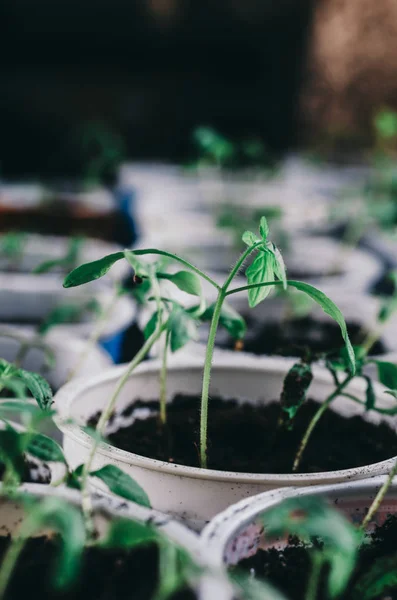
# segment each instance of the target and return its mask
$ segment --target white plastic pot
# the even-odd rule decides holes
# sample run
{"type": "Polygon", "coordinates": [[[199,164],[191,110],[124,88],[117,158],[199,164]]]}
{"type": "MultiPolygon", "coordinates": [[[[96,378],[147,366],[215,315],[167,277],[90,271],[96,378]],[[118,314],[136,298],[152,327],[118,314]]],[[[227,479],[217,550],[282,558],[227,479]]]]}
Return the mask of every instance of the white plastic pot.
{"type": "MultiPolygon", "coordinates": [[[[41,374],[49,383],[52,389],[56,391],[69,380],[70,376],[78,376],[86,378],[102,372],[113,364],[107,352],[97,345],[90,348],[86,355],[86,341],[67,332],[53,330],[41,338],[42,347],[32,346],[26,353],[20,366],[28,370],[41,374]],[[50,354],[54,364],[48,365],[46,352],[50,354]]],[[[34,340],[34,332],[24,329],[0,325],[0,357],[10,362],[14,361],[21,347],[21,342],[28,342],[34,340]]],[[[40,429],[49,436],[61,441],[61,431],[51,422],[44,422],[40,429]]],[[[11,417],[15,422],[20,422],[20,415],[16,414],[11,417]]]]}
{"type": "MultiPolygon", "coordinates": [[[[6,271],[7,280],[12,282],[13,278],[18,279],[22,275],[30,280],[33,286],[40,287],[43,281],[53,281],[55,293],[61,285],[67,272],[57,267],[47,273],[36,275],[31,271],[45,261],[60,259],[66,256],[71,241],[71,237],[41,235],[37,234],[27,234],[22,242],[23,248],[23,254],[20,260],[13,260],[4,256],[0,256],[0,272],[6,271]]],[[[121,246],[100,240],[89,238],[83,239],[78,255],[76,266],[102,258],[106,255],[122,250],[121,246]]],[[[121,280],[129,273],[129,267],[126,261],[119,261],[114,265],[105,278],[93,283],[95,287],[104,287],[104,283],[110,283],[121,280]]],[[[0,237],[0,247],[5,236],[3,233],[0,237]]]]}
{"type": "MultiPolygon", "coordinates": [[[[190,525],[199,529],[217,513],[237,501],[264,491],[290,485],[303,486],[348,481],[386,473],[393,463],[393,459],[358,468],[311,474],[251,474],[201,469],[163,462],[121,450],[108,444],[102,444],[98,451],[95,460],[96,469],[108,463],[117,465],[135,478],[147,492],[153,507],[186,520],[190,525]]],[[[77,466],[87,457],[92,440],[81,428],[92,415],[103,408],[119,379],[125,371],[125,367],[118,367],[87,381],[77,380],[66,385],[55,395],[55,404],[58,414],[57,423],[64,434],[64,449],[71,466],[77,466]],[[67,423],[71,417],[74,424],[67,423]]],[[[284,376],[293,362],[277,358],[260,359],[244,355],[221,353],[213,366],[210,394],[255,403],[271,402],[280,397],[284,376]]],[[[159,398],[159,363],[155,360],[140,365],[124,387],[119,397],[117,411],[121,411],[135,400],[151,400],[159,398]]],[[[168,398],[172,399],[175,393],[200,394],[202,381],[202,360],[189,356],[170,362],[167,385],[168,398]]],[[[311,396],[321,402],[335,389],[331,377],[324,369],[317,369],[311,389],[311,396]]],[[[337,398],[333,404],[334,409],[347,416],[363,413],[356,403],[337,398]]],[[[379,386],[374,386],[379,406],[391,406],[393,400],[383,393],[379,386]]],[[[362,380],[351,383],[350,392],[364,400],[365,394],[362,380]]],[[[362,417],[375,422],[386,421],[395,427],[395,423],[389,418],[381,418],[378,413],[367,413],[362,417]]],[[[208,414],[211,419],[211,403],[208,414]]]]}
{"type": "MultiPolygon", "coordinates": [[[[360,524],[365,516],[370,505],[385,478],[376,477],[362,481],[350,482],[341,484],[316,486],[305,488],[292,487],[264,493],[241,501],[229,507],[217,516],[206,526],[201,535],[202,550],[217,567],[237,564],[240,560],[255,555],[260,548],[266,548],[275,545],[267,540],[261,517],[267,510],[275,506],[287,498],[307,496],[322,496],[328,498],[339,509],[355,523],[360,524]]],[[[369,527],[374,524],[381,525],[389,514],[397,514],[397,480],[395,479],[389,490],[385,499],[369,527]]]]}
{"type": "MultiPolygon", "coordinates": [[[[113,364],[105,350],[94,344],[83,361],[82,357],[86,349],[86,341],[65,331],[52,330],[38,340],[43,346],[31,346],[25,355],[21,365],[25,369],[42,374],[48,381],[54,390],[58,390],[68,379],[70,372],[76,370],[77,375],[84,377],[89,377],[101,372],[113,364]],[[49,367],[46,361],[46,348],[52,356],[54,364],[49,367]]],[[[0,357],[10,362],[14,362],[23,341],[33,341],[35,337],[31,330],[26,329],[0,325],[0,357]]]]}
{"type": "MultiPolygon", "coordinates": [[[[0,323],[25,324],[33,329],[39,324],[58,306],[67,304],[84,305],[95,298],[103,310],[113,303],[114,292],[106,286],[98,291],[85,286],[65,289],[60,285],[56,287],[51,279],[41,279],[39,287],[35,276],[34,281],[22,274],[16,274],[12,277],[6,273],[0,273],[0,323]]],[[[118,298],[101,334],[101,339],[109,338],[125,329],[133,320],[135,313],[135,306],[131,299],[126,296],[118,298]]],[[[67,323],[54,326],[56,330],[66,331],[82,337],[88,337],[96,326],[96,315],[89,314],[81,323],[67,323]]]]}
{"type": "Polygon", "coordinates": [[[0,181],[0,208],[16,211],[30,209],[37,209],[44,206],[46,202],[54,199],[58,202],[73,203],[83,210],[88,210],[96,215],[103,215],[110,214],[114,209],[114,200],[112,194],[104,188],[100,187],[96,187],[85,191],[76,189],[62,190],[63,189],[54,190],[35,182],[30,182],[26,183],[16,182],[0,181]]]}
{"type": "Polygon", "coordinates": [[[156,248],[176,254],[180,257],[185,259],[204,271],[228,272],[239,256],[239,251],[235,246],[232,233],[216,227],[215,221],[211,216],[204,214],[180,214],[164,217],[164,213],[157,211],[157,217],[152,219],[149,233],[138,240],[137,248],[156,248]]]}
{"type": "MultiPolygon", "coordinates": [[[[201,552],[199,540],[196,534],[168,516],[119,498],[99,495],[93,495],[93,503],[95,524],[100,536],[105,536],[111,522],[118,518],[128,519],[149,524],[154,527],[163,535],[188,552],[197,563],[205,567],[211,567],[201,552]]],[[[21,495],[31,496],[43,501],[47,498],[59,498],[77,507],[81,506],[81,494],[75,490],[63,488],[56,488],[35,484],[24,484],[19,490],[21,495]]],[[[231,600],[231,596],[227,586],[221,578],[217,579],[208,574],[200,576],[191,584],[197,595],[197,600],[207,600],[211,598],[222,600],[231,600]],[[214,594],[208,597],[208,593],[214,594]]],[[[2,496],[0,500],[0,526],[3,535],[15,535],[24,516],[24,508],[18,501],[2,496]]],[[[36,534],[45,535],[48,530],[36,534]]]]}
{"type": "Polygon", "coordinates": [[[287,267],[287,278],[301,280],[320,288],[337,287],[344,291],[352,290],[358,293],[368,290],[370,286],[382,273],[382,266],[380,261],[370,253],[358,248],[346,248],[338,241],[326,236],[308,235],[292,235],[289,242],[289,246],[284,253],[282,246],[280,249],[287,267]]]}

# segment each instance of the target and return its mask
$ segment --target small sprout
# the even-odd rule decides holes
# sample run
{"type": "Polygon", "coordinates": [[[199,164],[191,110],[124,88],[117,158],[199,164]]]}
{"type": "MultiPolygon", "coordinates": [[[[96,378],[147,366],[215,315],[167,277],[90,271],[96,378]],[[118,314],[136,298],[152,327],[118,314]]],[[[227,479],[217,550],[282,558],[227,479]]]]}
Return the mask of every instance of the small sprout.
{"type": "MultiPolygon", "coordinates": [[[[311,544],[312,559],[323,566],[328,565],[327,586],[330,597],[335,598],[344,591],[352,574],[356,561],[361,534],[339,511],[333,508],[321,497],[304,496],[288,498],[276,506],[267,510],[263,517],[266,536],[271,539],[287,535],[295,535],[301,540],[311,544]],[[313,539],[320,539],[322,546],[312,544],[313,539]]],[[[319,575],[318,569],[315,576],[319,575]]]]}

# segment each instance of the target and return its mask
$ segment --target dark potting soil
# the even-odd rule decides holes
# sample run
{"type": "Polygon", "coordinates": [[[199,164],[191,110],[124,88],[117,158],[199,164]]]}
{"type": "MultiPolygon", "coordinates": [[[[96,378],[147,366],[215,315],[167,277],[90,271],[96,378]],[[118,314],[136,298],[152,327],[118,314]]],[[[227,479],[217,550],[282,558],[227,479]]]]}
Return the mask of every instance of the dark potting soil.
{"type": "MultiPolygon", "coordinates": [[[[250,317],[247,320],[247,333],[243,342],[243,351],[258,355],[271,354],[290,356],[304,356],[307,349],[314,353],[322,353],[340,350],[344,345],[339,326],[332,322],[323,322],[310,317],[288,320],[284,322],[273,322],[259,323],[250,317]]],[[[349,322],[347,326],[352,345],[359,345],[366,338],[366,333],[357,323],[349,322]]],[[[371,350],[370,355],[379,355],[384,354],[386,350],[381,340],[374,344],[371,350]]],[[[235,342],[229,338],[228,342],[220,345],[230,348],[234,348],[235,342]]]]}
{"type": "MultiPolygon", "coordinates": [[[[266,550],[260,550],[252,557],[240,561],[237,567],[271,583],[278,589],[284,592],[289,600],[304,600],[311,569],[311,563],[307,546],[295,538],[290,538],[287,546],[281,550],[274,548],[266,550]]],[[[397,529],[397,518],[390,515],[383,525],[376,528],[369,538],[368,543],[363,544],[360,549],[356,568],[345,593],[340,596],[340,600],[362,600],[368,590],[368,581],[363,583],[362,577],[367,575],[377,559],[389,557],[395,562],[389,565],[390,572],[395,572],[397,529]]],[[[371,600],[397,600],[397,577],[389,577],[390,587],[386,588],[383,593],[371,596],[371,600]]],[[[320,580],[319,593],[315,600],[329,600],[326,588],[326,570],[320,580]]]]}
{"type": "MultiPolygon", "coordinates": [[[[53,600],[147,600],[151,600],[156,590],[158,578],[158,552],[155,544],[128,551],[124,550],[89,548],[84,552],[79,579],[68,589],[56,590],[53,585],[53,576],[60,545],[60,540],[40,537],[30,539],[22,553],[4,598],[8,600],[53,600]]],[[[192,591],[185,589],[170,596],[170,600],[193,600],[197,597],[192,591]]],[[[0,537],[0,563],[10,543],[10,537],[0,537]]]]}
{"type": "MultiPolygon", "coordinates": [[[[308,400],[297,413],[294,428],[290,431],[278,428],[280,406],[278,402],[262,405],[239,404],[235,401],[213,397],[210,401],[210,417],[208,425],[209,441],[208,456],[209,468],[239,472],[262,473],[291,473],[294,456],[308,424],[318,407],[318,403],[308,400]]],[[[118,448],[152,458],[190,466],[199,466],[199,412],[200,400],[198,396],[180,396],[176,396],[168,405],[166,427],[160,426],[158,418],[158,402],[135,402],[118,415],[116,430],[108,435],[109,441],[118,448]],[[134,412],[143,407],[153,409],[153,416],[145,418],[134,417],[134,412]]],[[[348,418],[344,417],[329,409],[320,420],[304,453],[300,471],[309,473],[357,467],[377,462],[397,455],[397,435],[385,422],[378,425],[367,422],[359,416],[348,418]]],[[[98,414],[90,419],[89,425],[94,426],[99,418],[98,414]]],[[[109,423],[110,428],[116,424],[114,418],[109,423]]]]}
{"type": "MultiPolygon", "coordinates": [[[[51,483],[51,471],[49,467],[44,463],[37,462],[32,460],[29,460],[25,458],[22,462],[20,466],[21,478],[23,482],[28,483],[34,483],[47,484],[51,483]]],[[[4,463],[0,462],[0,481],[2,481],[4,476],[5,471],[5,467],[4,463]]]]}

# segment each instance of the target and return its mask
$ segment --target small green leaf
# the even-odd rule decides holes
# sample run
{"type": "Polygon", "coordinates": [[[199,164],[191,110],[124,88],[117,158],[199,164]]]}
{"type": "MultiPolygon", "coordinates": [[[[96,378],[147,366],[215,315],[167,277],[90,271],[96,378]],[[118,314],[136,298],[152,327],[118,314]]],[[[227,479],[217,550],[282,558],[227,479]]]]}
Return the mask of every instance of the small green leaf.
{"type": "Polygon", "coordinates": [[[180,271],[173,274],[168,273],[164,273],[158,272],[156,274],[159,279],[165,279],[170,281],[176,285],[179,289],[191,295],[197,296],[201,296],[201,285],[199,277],[195,274],[191,272],[187,271],[180,271]]]}
{"type": "Polygon", "coordinates": [[[291,423],[299,409],[306,400],[307,392],[313,379],[311,365],[301,362],[294,364],[288,372],[284,380],[280,401],[281,407],[288,417],[288,426],[291,427],[291,423]]]}
{"type": "MultiPolygon", "coordinates": [[[[250,285],[274,281],[275,277],[274,270],[274,263],[273,256],[268,250],[260,250],[251,264],[246,271],[247,280],[250,285]]],[[[272,286],[265,286],[248,289],[248,298],[250,307],[252,308],[267,298],[273,289],[272,286]]]]}
{"type": "Polygon", "coordinates": [[[27,441],[26,451],[33,456],[43,461],[57,462],[66,463],[62,449],[59,444],[49,437],[39,433],[27,433],[25,434],[27,441]]]}
{"type": "Polygon", "coordinates": [[[170,332],[170,347],[172,352],[175,352],[184,346],[191,340],[197,340],[197,324],[195,319],[185,310],[180,306],[174,304],[166,326],[170,332]]]}
{"type": "Polygon", "coordinates": [[[373,410],[376,404],[376,398],[371,378],[367,376],[364,376],[364,380],[365,379],[367,383],[366,392],[366,410],[373,410]]]}
{"type": "Polygon", "coordinates": [[[5,430],[0,430],[0,460],[5,464],[7,468],[12,470],[15,475],[21,480],[22,480],[25,474],[25,468],[26,468],[24,452],[25,449],[22,435],[15,430],[7,422],[5,430]]]}
{"type": "Polygon", "coordinates": [[[113,465],[106,465],[100,469],[90,473],[91,476],[101,479],[113,493],[137,504],[150,508],[150,501],[145,491],[132,478],[119,468],[113,465]]]}
{"type": "Polygon", "coordinates": [[[250,231],[247,231],[243,233],[242,237],[242,241],[249,247],[254,246],[257,242],[261,241],[260,240],[257,235],[250,231]]]}
{"type": "Polygon", "coordinates": [[[30,391],[32,395],[42,410],[48,410],[51,406],[53,399],[53,393],[48,383],[41,375],[27,371],[23,369],[18,369],[17,375],[30,391]]]}
{"type": "Polygon", "coordinates": [[[106,256],[101,259],[88,263],[86,263],[78,267],[69,273],[64,280],[63,287],[68,288],[82,285],[100,278],[105,275],[116,262],[124,258],[124,252],[120,251],[106,256]]]}
{"type": "Polygon", "coordinates": [[[369,567],[358,579],[354,586],[352,593],[352,600],[373,600],[381,598],[393,598],[386,593],[395,589],[397,585],[397,553],[392,553],[375,559],[369,567]]]}
{"type": "Polygon", "coordinates": [[[376,359],[375,363],[377,367],[378,377],[380,382],[386,387],[392,390],[397,389],[397,365],[386,361],[377,361],[376,359]]]}
{"type": "Polygon", "coordinates": [[[228,574],[236,589],[236,594],[237,598],[244,598],[244,600],[287,600],[285,596],[279,591],[266,581],[254,578],[249,574],[247,574],[242,571],[232,571],[228,574]]]}
{"type": "Polygon", "coordinates": [[[150,318],[144,329],[143,333],[146,340],[154,333],[157,327],[158,323],[158,311],[155,311],[150,318]]]}
{"type": "Polygon", "coordinates": [[[272,243],[272,251],[274,255],[274,260],[273,269],[276,276],[283,284],[283,288],[286,290],[287,286],[286,267],[283,259],[281,253],[277,247],[272,243]]]}
{"type": "Polygon", "coordinates": [[[55,577],[55,584],[57,588],[64,588],[71,584],[73,580],[77,577],[81,564],[81,558],[85,545],[85,528],[83,518],[80,510],[76,507],[59,498],[51,497],[47,497],[34,505],[30,510],[24,522],[23,529],[30,531],[30,535],[43,529],[53,529],[59,533],[62,544],[61,551],[57,557],[55,577]]]}
{"type": "Polygon", "coordinates": [[[151,290],[151,283],[149,279],[143,279],[141,283],[138,283],[133,286],[131,290],[127,290],[127,293],[130,293],[139,305],[144,305],[146,301],[148,295],[151,290]]]}
{"type": "Polygon", "coordinates": [[[356,369],[355,364],[355,354],[348,335],[347,328],[342,312],[340,310],[332,300],[325,294],[313,286],[303,282],[288,280],[288,285],[306,293],[310,297],[322,308],[324,312],[330,316],[336,321],[340,328],[343,340],[344,340],[348,356],[349,366],[350,370],[354,374],[356,369]]]}
{"type": "Polygon", "coordinates": [[[266,217],[264,216],[262,216],[260,220],[259,230],[262,238],[265,243],[266,243],[269,232],[269,228],[266,217]]]}
{"type": "Polygon", "coordinates": [[[303,541],[310,542],[313,537],[323,540],[322,558],[329,564],[328,589],[331,597],[334,598],[343,592],[354,569],[360,540],[360,533],[340,512],[327,503],[325,499],[321,497],[304,496],[288,498],[264,513],[263,518],[266,534],[269,538],[287,535],[295,535],[303,541]]]}
{"type": "Polygon", "coordinates": [[[102,547],[109,548],[125,548],[130,549],[139,546],[159,541],[160,535],[153,526],[128,519],[119,518],[111,522],[107,536],[101,541],[99,543],[102,547]]]}

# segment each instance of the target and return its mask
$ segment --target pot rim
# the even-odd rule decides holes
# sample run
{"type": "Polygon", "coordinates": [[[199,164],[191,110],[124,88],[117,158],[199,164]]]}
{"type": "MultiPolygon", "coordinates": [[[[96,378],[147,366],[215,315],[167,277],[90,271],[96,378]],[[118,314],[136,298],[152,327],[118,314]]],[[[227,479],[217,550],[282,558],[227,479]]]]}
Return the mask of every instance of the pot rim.
{"type": "MultiPolygon", "coordinates": [[[[170,516],[155,510],[144,507],[122,498],[110,495],[104,495],[94,491],[92,495],[93,506],[95,511],[102,512],[111,517],[127,517],[152,524],[162,531],[174,541],[192,552],[197,558],[200,554],[200,547],[198,535],[170,516]]],[[[18,492],[30,494],[36,497],[56,496],[63,499],[77,506],[81,506],[81,492],[64,487],[57,487],[45,486],[41,484],[29,483],[24,483],[18,488],[18,492]]],[[[9,502],[15,502],[12,498],[9,502]]],[[[0,491],[3,485],[0,484],[0,491]]]]}
{"type": "MultiPolygon", "coordinates": [[[[274,483],[276,487],[292,485],[306,485],[310,482],[327,482],[340,481],[341,476],[346,480],[380,475],[379,471],[387,473],[395,461],[395,457],[369,465],[334,471],[298,474],[280,474],[250,473],[205,469],[161,461],[126,451],[107,443],[102,443],[97,450],[98,455],[119,463],[127,463],[142,468],[183,477],[221,482],[246,483],[251,484],[274,483]]],[[[88,389],[100,388],[102,384],[112,381],[116,383],[126,370],[126,365],[120,365],[88,379],[77,378],[61,388],[54,397],[54,401],[58,415],[53,419],[63,434],[88,449],[92,446],[92,438],[78,425],[68,422],[71,416],[69,410],[72,401],[88,389]]],[[[247,371],[270,370],[285,376],[286,369],[294,364],[294,360],[277,357],[255,357],[224,352],[216,355],[213,369],[241,368],[247,371]]],[[[202,359],[189,355],[170,362],[168,370],[175,371],[186,369],[203,370],[202,359]]],[[[158,373],[160,369],[160,360],[150,360],[139,365],[130,379],[137,375],[158,373]]],[[[333,382],[330,374],[324,368],[316,367],[314,373],[317,380],[323,383],[333,382]]],[[[375,393],[379,395],[383,392],[382,386],[374,382],[375,393]]],[[[362,391],[358,383],[353,381],[351,385],[356,385],[362,391]]]]}
{"type": "MultiPolygon", "coordinates": [[[[223,511],[217,514],[203,529],[200,536],[203,553],[205,550],[215,564],[223,564],[224,549],[235,533],[255,519],[259,515],[286,498],[316,495],[323,495],[340,492],[344,495],[363,493],[376,493],[385,480],[386,476],[377,476],[356,481],[301,487],[292,486],[264,492],[232,504],[223,511]]],[[[397,477],[393,481],[387,493],[397,493],[397,477]]]]}

